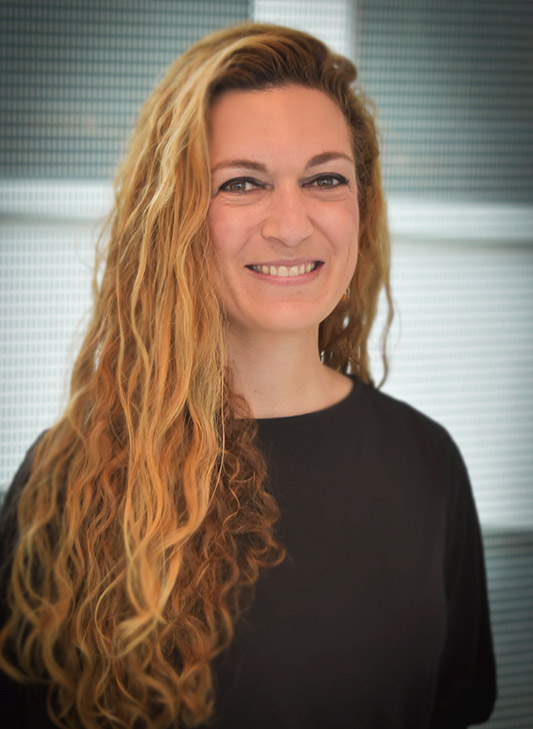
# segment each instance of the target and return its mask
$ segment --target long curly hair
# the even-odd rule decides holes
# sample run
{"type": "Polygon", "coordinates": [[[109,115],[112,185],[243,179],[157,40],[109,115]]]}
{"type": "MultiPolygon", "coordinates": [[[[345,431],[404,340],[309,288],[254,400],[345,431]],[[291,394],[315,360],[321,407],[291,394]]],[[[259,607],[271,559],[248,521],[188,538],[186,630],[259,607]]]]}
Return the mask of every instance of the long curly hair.
{"type": "Polygon", "coordinates": [[[355,85],[355,66],[306,33],[270,25],[248,24],[214,33],[194,45],[174,63],[142,109],[126,158],[118,173],[103,270],[96,274],[93,314],[72,374],[70,399],[62,417],[43,437],[34,454],[31,474],[18,499],[18,534],[13,549],[8,590],[8,617],[0,633],[0,667],[18,681],[43,682],[48,688],[48,712],[61,727],[153,729],[200,723],[210,716],[214,703],[211,660],[230,643],[238,614],[251,600],[260,569],[278,564],[284,555],[273,531],[279,508],[265,487],[266,465],[255,443],[255,426],[245,403],[234,394],[224,348],[224,320],[211,280],[212,247],[206,220],[211,195],[207,144],[209,110],[215,98],[229,89],[258,89],[295,83],[324,91],[339,105],[352,131],[361,218],[358,263],[349,293],[320,327],[319,346],[323,363],[370,380],[367,341],[383,286],[389,300],[389,247],[375,123],[368,101],[355,85]]]}

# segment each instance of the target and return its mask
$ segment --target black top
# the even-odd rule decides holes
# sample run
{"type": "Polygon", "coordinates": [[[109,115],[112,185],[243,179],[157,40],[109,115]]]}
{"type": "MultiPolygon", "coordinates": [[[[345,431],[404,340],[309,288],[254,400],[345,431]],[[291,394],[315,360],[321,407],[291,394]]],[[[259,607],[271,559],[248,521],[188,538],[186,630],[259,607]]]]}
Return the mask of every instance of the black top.
{"type": "MultiPolygon", "coordinates": [[[[220,729],[458,729],[487,720],[495,700],[495,673],[480,530],[468,477],[460,453],[444,429],[417,411],[356,380],[353,389],[345,400],[327,409],[306,415],[259,420],[259,442],[268,460],[270,486],[282,511],[277,534],[288,551],[284,563],[261,574],[252,606],[238,622],[233,643],[214,663],[218,706],[211,726],[220,729]]],[[[0,684],[13,727],[45,727],[43,703],[28,700],[28,690],[16,690],[22,701],[15,707],[13,684],[0,684]]]]}
{"type": "Polygon", "coordinates": [[[460,454],[445,429],[413,409],[357,381],[350,395],[338,404],[314,414],[259,420],[259,441],[269,461],[270,486],[282,511],[277,533],[288,551],[285,562],[260,577],[253,606],[238,624],[235,639],[217,667],[219,729],[458,729],[489,718],[495,698],[495,672],[480,531],[469,480],[460,454]]]}

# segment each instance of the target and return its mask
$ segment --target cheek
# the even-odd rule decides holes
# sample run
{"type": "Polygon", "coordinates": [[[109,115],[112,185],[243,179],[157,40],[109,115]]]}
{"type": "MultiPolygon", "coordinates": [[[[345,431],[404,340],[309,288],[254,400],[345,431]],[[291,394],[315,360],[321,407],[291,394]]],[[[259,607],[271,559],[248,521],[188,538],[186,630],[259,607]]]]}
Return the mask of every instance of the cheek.
{"type": "Polygon", "coordinates": [[[207,222],[209,231],[215,252],[216,254],[222,246],[222,242],[227,238],[228,232],[228,221],[218,206],[213,202],[210,207],[207,216],[207,222]]]}
{"type": "Polygon", "coordinates": [[[359,244],[359,218],[358,209],[352,209],[347,210],[347,214],[338,230],[339,252],[341,259],[344,257],[345,263],[345,272],[343,284],[344,291],[348,287],[352,278],[357,265],[359,244]]]}
{"type": "Polygon", "coordinates": [[[359,217],[357,207],[352,204],[340,210],[332,210],[322,217],[321,228],[328,238],[334,244],[337,255],[346,257],[347,261],[351,261],[356,259],[357,255],[359,235],[359,217]]]}
{"type": "Polygon", "coordinates": [[[245,227],[242,220],[243,216],[238,214],[233,210],[220,207],[215,207],[208,212],[207,220],[215,255],[218,260],[220,265],[223,265],[237,256],[240,249],[243,246],[245,227]]]}
{"type": "Polygon", "coordinates": [[[359,240],[360,220],[357,200],[354,205],[349,208],[348,215],[347,230],[349,239],[351,243],[350,250],[353,257],[357,259],[359,240]]]}
{"type": "Polygon", "coordinates": [[[207,222],[211,240],[212,252],[211,279],[217,299],[224,309],[230,309],[234,297],[236,262],[238,257],[240,237],[235,213],[229,210],[212,204],[207,216],[207,222]]]}
{"type": "Polygon", "coordinates": [[[224,266],[224,261],[226,257],[226,252],[224,242],[230,238],[225,219],[218,209],[212,204],[209,210],[206,218],[211,242],[211,255],[210,276],[215,292],[220,303],[222,303],[221,293],[225,290],[224,279],[222,272],[224,266]]]}

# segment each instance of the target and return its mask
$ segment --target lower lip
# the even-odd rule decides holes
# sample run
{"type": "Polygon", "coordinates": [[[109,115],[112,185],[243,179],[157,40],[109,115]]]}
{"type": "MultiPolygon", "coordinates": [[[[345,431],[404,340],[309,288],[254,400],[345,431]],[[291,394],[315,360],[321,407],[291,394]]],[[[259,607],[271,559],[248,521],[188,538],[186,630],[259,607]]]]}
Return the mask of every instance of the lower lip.
{"type": "Polygon", "coordinates": [[[312,282],[319,275],[325,264],[320,264],[315,269],[308,273],[301,274],[296,276],[278,276],[260,273],[247,268],[246,269],[251,275],[260,280],[274,285],[281,286],[301,285],[312,282]]]}

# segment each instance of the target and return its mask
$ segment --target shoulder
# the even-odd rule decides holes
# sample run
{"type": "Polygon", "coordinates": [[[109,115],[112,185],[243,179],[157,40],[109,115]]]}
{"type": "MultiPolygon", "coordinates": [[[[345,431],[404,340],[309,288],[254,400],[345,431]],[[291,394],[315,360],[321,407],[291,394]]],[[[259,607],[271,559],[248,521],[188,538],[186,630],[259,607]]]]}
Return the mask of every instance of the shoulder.
{"type": "Polygon", "coordinates": [[[355,386],[358,390],[353,410],[361,425],[365,446],[375,463],[383,464],[381,468],[387,470],[396,481],[403,484],[404,489],[420,491],[435,496],[443,508],[454,509],[465,501],[472,502],[472,492],[466,467],[458,446],[446,428],[414,407],[383,392],[371,385],[357,381],[355,386]]]}
{"type": "Polygon", "coordinates": [[[4,578],[3,570],[7,569],[6,564],[10,562],[11,555],[18,538],[17,511],[20,496],[29,479],[36,450],[46,431],[45,430],[37,439],[28,450],[11,483],[4,497],[0,512],[0,583],[4,578]]]}
{"type": "Polygon", "coordinates": [[[455,442],[445,427],[414,407],[378,389],[371,384],[364,383],[356,379],[354,389],[358,396],[353,400],[357,408],[358,416],[366,422],[367,427],[378,433],[382,441],[404,445],[410,444],[414,447],[433,450],[441,452],[444,457],[451,458],[461,457],[455,442]]]}
{"type": "Polygon", "coordinates": [[[474,496],[467,469],[461,453],[453,438],[443,426],[412,406],[378,390],[371,385],[355,382],[359,390],[357,401],[358,416],[364,422],[366,443],[374,463],[383,464],[379,467],[388,473],[395,484],[400,484],[402,494],[415,494],[420,503],[428,496],[430,504],[437,505],[446,534],[447,564],[454,565],[459,558],[463,544],[469,540],[479,540],[479,522],[474,496]]]}
{"type": "Polygon", "coordinates": [[[20,495],[30,476],[36,449],[47,431],[43,431],[27,451],[23,460],[15,474],[9,487],[3,497],[0,514],[0,524],[2,524],[17,505],[20,495]]]}

